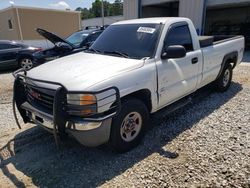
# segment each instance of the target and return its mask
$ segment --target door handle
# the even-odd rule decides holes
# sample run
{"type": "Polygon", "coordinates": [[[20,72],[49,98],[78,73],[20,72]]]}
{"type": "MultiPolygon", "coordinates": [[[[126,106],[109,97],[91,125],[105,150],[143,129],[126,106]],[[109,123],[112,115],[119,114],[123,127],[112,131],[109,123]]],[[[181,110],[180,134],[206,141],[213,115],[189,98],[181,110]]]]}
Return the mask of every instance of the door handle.
{"type": "Polygon", "coordinates": [[[194,64],[198,63],[198,57],[194,57],[196,58],[192,58],[192,64],[194,64]]]}

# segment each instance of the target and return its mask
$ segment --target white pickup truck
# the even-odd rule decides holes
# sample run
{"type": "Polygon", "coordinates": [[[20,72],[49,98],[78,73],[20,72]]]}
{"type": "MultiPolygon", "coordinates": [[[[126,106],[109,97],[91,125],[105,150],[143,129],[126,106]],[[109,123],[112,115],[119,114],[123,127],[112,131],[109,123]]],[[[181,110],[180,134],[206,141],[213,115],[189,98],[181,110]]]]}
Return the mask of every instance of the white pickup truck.
{"type": "Polygon", "coordinates": [[[85,146],[96,146],[108,142],[117,152],[125,152],[139,144],[150,121],[150,115],[166,107],[176,104],[180,99],[184,99],[198,89],[212,82],[219,91],[226,91],[230,85],[232,77],[233,68],[241,62],[244,49],[244,38],[240,36],[208,36],[198,37],[192,22],[186,18],[148,18],[123,21],[113,24],[107,28],[87,51],[61,58],[42,65],[26,72],[18,71],[14,74],[16,78],[14,85],[14,101],[25,123],[31,122],[41,126],[54,133],[55,138],[66,135],[71,135],[85,146]]]}

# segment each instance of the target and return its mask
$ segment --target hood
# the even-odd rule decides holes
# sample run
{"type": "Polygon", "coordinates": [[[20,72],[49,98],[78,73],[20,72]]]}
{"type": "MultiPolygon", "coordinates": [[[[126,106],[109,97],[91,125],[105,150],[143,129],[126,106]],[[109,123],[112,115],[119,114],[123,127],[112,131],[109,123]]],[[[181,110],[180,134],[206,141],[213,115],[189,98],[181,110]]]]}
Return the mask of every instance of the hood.
{"type": "Polygon", "coordinates": [[[76,54],[75,54],[54,60],[32,69],[27,72],[27,76],[32,78],[60,83],[65,86],[69,90],[75,91],[78,90],[87,90],[87,88],[105,80],[109,79],[115,76],[120,74],[143,66],[144,62],[143,60],[139,60],[117,57],[98,54],[94,54],[81,52],[76,54]]]}
{"type": "Polygon", "coordinates": [[[70,45],[70,46],[74,47],[74,46],[73,44],[69,42],[64,39],[63,39],[56,35],[43,29],[39,28],[37,28],[36,31],[42,36],[47,39],[54,44],[58,43],[59,42],[65,43],[70,45]]]}

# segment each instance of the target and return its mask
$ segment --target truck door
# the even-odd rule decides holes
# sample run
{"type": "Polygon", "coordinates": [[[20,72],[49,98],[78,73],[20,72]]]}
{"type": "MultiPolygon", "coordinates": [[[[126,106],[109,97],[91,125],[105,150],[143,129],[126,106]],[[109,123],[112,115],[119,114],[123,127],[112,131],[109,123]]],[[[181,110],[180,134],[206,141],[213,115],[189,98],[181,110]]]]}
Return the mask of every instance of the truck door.
{"type": "Polygon", "coordinates": [[[162,107],[175,101],[193,92],[196,88],[198,77],[198,69],[202,62],[202,55],[200,49],[194,51],[193,43],[189,27],[186,22],[182,22],[171,25],[165,37],[164,42],[163,48],[167,49],[166,48],[173,45],[179,45],[184,46],[187,52],[185,58],[169,59],[162,59],[157,62],[158,78],[159,107],[162,107]]]}

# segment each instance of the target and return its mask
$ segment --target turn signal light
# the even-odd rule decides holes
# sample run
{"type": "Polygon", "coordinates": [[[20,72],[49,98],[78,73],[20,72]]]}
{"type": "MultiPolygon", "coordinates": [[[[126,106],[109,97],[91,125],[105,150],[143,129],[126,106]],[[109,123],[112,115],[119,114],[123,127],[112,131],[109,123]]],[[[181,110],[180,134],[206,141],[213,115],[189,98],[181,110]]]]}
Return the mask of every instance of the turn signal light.
{"type": "Polygon", "coordinates": [[[80,105],[87,105],[96,104],[96,97],[93,95],[82,95],[80,98],[80,105]]]}

